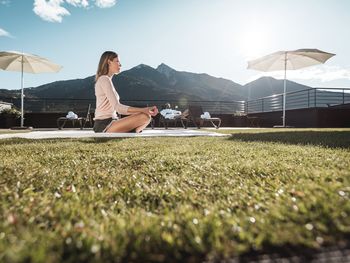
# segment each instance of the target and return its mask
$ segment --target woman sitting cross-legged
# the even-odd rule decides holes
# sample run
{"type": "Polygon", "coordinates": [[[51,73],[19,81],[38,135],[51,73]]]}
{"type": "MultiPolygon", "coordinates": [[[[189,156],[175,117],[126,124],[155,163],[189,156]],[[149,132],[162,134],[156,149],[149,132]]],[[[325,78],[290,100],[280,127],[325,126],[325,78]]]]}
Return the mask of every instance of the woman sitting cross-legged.
{"type": "Polygon", "coordinates": [[[132,107],[124,105],[119,102],[119,96],[115,89],[112,81],[112,77],[120,72],[121,65],[117,53],[110,51],[106,51],[101,56],[95,80],[96,110],[95,109],[94,128],[93,128],[95,132],[105,132],[109,133],[116,132],[134,132],[139,133],[151,122],[151,116],[154,116],[158,114],[157,106],[140,108],[132,107]],[[120,119],[118,119],[116,112],[123,115],[130,115],[120,119]]]}

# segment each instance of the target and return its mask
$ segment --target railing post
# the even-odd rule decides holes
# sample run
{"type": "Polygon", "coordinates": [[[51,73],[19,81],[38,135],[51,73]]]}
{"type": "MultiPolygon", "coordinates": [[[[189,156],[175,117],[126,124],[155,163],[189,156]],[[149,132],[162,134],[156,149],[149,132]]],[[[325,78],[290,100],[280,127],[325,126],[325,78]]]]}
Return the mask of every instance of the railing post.
{"type": "Polygon", "coordinates": [[[314,106],[316,109],[317,104],[316,97],[317,94],[316,93],[317,89],[315,87],[314,91],[315,89],[314,94],[314,106]]]}
{"type": "Polygon", "coordinates": [[[281,103],[281,109],[283,112],[283,104],[284,98],[284,94],[281,94],[281,100],[282,98],[281,103]]]}
{"type": "Polygon", "coordinates": [[[342,93],[343,99],[343,103],[341,104],[345,104],[345,90],[343,88],[343,95],[342,93]]]}
{"type": "Polygon", "coordinates": [[[264,98],[262,98],[262,112],[264,112],[264,98]]]}

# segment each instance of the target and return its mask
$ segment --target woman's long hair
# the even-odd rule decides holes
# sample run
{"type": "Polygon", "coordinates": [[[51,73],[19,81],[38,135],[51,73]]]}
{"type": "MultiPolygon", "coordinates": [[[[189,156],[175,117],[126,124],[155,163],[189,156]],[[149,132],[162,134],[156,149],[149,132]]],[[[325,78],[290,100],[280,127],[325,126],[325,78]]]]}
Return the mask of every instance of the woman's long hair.
{"type": "Polygon", "coordinates": [[[101,56],[98,67],[97,72],[95,77],[95,81],[97,81],[99,77],[103,75],[107,75],[109,70],[109,67],[108,60],[112,60],[117,57],[118,57],[118,54],[112,51],[105,51],[101,56]]]}

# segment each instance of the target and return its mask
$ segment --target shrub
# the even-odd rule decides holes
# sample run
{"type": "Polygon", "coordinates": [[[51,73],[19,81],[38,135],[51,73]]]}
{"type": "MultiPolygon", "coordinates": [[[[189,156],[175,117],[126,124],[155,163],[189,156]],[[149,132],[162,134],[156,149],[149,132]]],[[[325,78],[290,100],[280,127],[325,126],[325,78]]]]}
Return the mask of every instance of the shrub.
{"type": "Polygon", "coordinates": [[[20,118],[21,114],[22,113],[15,108],[11,108],[9,109],[5,109],[0,112],[0,117],[7,118],[13,118],[17,119],[20,118]]]}

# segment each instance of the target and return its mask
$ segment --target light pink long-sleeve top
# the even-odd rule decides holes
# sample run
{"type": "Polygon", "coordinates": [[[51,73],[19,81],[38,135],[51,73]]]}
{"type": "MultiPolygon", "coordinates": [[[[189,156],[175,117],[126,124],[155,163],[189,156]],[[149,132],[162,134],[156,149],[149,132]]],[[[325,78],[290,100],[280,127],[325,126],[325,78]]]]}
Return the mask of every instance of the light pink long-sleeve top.
{"type": "Polygon", "coordinates": [[[127,111],[129,107],[120,103],[119,100],[120,98],[114,87],[112,80],[108,75],[103,75],[98,78],[95,84],[96,107],[94,120],[98,120],[110,118],[116,118],[116,112],[121,113],[119,114],[127,115],[127,111]]]}

